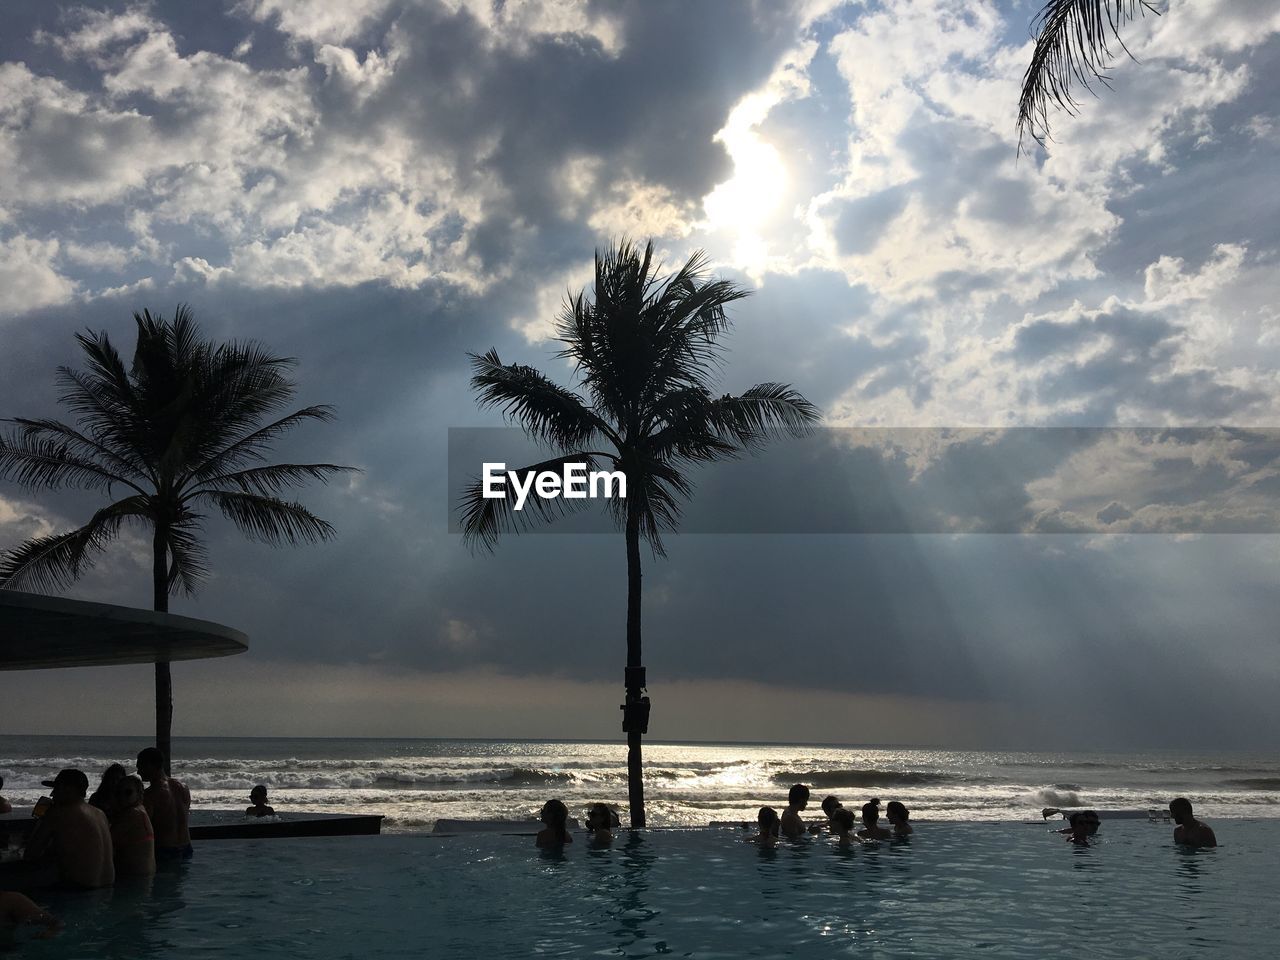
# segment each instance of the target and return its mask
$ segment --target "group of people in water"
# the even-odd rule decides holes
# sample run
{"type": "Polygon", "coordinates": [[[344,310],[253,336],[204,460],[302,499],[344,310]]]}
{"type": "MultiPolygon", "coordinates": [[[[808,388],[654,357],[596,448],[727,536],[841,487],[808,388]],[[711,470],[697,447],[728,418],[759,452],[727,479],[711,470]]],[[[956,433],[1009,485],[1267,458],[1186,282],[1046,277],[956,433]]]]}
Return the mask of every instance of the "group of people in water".
{"type": "Polygon", "coordinates": [[[42,784],[52,788],[48,797],[42,797],[33,810],[36,822],[26,841],[23,858],[30,863],[51,867],[56,875],[52,885],[66,890],[88,890],[112,885],[118,877],[144,877],[154,874],[157,863],[191,858],[193,852],[187,823],[191,796],[185,785],[167,775],[164,753],[152,746],[138,753],[134,775],[121,764],[111,764],[103,773],[98,787],[90,794],[88,777],[80,769],[68,768],[42,784]]]}
{"type": "MultiPolygon", "coordinates": [[[[808,807],[811,791],[805,784],[795,784],[789,790],[787,804],[781,815],[771,806],[760,807],[757,818],[758,832],[745,840],[763,847],[773,847],[783,838],[797,840],[808,834],[828,833],[835,837],[837,845],[843,847],[909,837],[914,831],[908,808],[898,800],[885,804],[886,827],[880,825],[881,800],[873,798],[862,805],[858,819],[835,795],[826,796],[821,804],[823,820],[806,823],[801,814],[808,807]]],[[[1213,829],[1195,818],[1190,800],[1180,797],[1170,802],[1169,811],[1176,824],[1174,842],[1180,845],[1201,848],[1215,847],[1217,843],[1213,829]]],[[[544,828],[536,834],[536,846],[545,849],[562,847],[573,842],[568,826],[568,808],[560,799],[551,799],[544,804],[540,816],[544,828]]],[[[616,810],[603,803],[594,803],[587,809],[586,828],[591,843],[596,846],[609,844],[620,821],[616,810]]],[[[1089,846],[1102,821],[1095,810],[1082,810],[1069,813],[1066,826],[1058,831],[1069,842],[1078,846],[1089,846]]]]}
{"type": "MultiPolygon", "coordinates": [[[[880,800],[873,799],[862,805],[859,830],[852,811],[845,808],[836,796],[828,796],[822,802],[823,820],[807,824],[800,815],[808,806],[811,793],[807,785],[795,784],[788,791],[788,803],[781,815],[771,806],[762,807],[757,816],[758,833],[746,841],[769,847],[776,844],[780,838],[797,839],[811,833],[816,834],[825,830],[837,838],[837,843],[843,846],[909,836],[913,831],[907,807],[899,801],[890,801],[885,808],[889,828],[880,826],[880,800]]],[[[573,838],[568,829],[568,807],[557,798],[544,803],[540,816],[543,827],[535,837],[538,848],[553,848],[572,843],[573,838]]],[[[586,827],[592,845],[609,844],[620,821],[617,811],[603,803],[594,803],[587,809],[586,827]]]]}
{"type": "MultiPolygon", "coordinates": [[[[38,801],[32,812],[36,822],[24,843],[23,858],[31,872],[29,885],[65,891],[93,890],[113,885],[119,879],[152,876],[160,864],[191,859],[194,852],[189,831],[190,791],[183,783],[167,775],[165,754],[153,746],[137,754],[135,775],[116,762],[104,771],[97,789],[90,794],[88,777],[79,769],[63,769],[51,780],[41,781],[51,792],[38,801]]],[[[21,893],[0,891],[0,922],[45,924],[51,932],[58,922],[21,893]]],[[[252,789],[246,816],[270,816],[276,812],[267,802],[267,788],[260,784],[252,789]]],[[[11,812],[11,805],[0,796],[0,812],[11,812]]]]}
{"type": "Polygon", "coordinates": [[[838,845],[847,847],[857,844],[910,836],[913,832],[908,808],[899,801],[890,801],[884,810],[890,827],[879,826],[881,801],[874,798],[862,804],[859,818],[834,795],[828,796],[820,803],[824,819],[807,824],[800,815],[808,807],[811,791],[803,784],[795,784],[788,791],[788,802],[781,815],[771,806],[760,807],[757,818],[758,833],[746,840],[764,846],[773,846],[782,837],[794,840],[811,833],[827,832],[835,837],[838,845]]]}

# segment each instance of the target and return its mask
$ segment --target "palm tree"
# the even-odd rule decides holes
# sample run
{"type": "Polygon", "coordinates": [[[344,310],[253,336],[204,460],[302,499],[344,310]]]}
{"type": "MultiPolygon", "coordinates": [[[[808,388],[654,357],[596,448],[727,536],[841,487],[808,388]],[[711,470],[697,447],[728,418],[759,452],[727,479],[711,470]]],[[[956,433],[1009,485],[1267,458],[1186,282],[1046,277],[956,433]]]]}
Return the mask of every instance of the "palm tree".
{"type": "Polygon", "coordinates": [[[1036,40],[1031,61],[1023,78],[1018,114],[1019,152],[1023,150],[1025,139],[1028,135],[1042,146],[1049,137],[1048,111],[1051,104],[1074,115],[1080,107],[1071,90],[1074,82],[1092,91],[1091,83],[1097,81],[1109,87],[1109,80],[1103,72],[1111,60],[1111,41],[1116,42],[1125,53],[1129,53],[1119,34],[1120,26],[1147,12],[1160,15],[1160,11],[1147,0],[1048,0],[1031,24],[1036,40]]]}
{"type": "MultiPolygon", "coordinates": [[[[802,435],[820,418],[816,408],[788,385],[764,382],[739,396],[711,394],[723,351],[717,339],[730,328],[724,307],[749,293],[731,282],[706,278],[707,257],[698,251],[673,275],[658,277],[651,242],[642,251],[626,240],[595,256],[594,303],[582,292],[566,301],[555,337],[563,346],[556,356],[573,361],[580,393],[557,384],[532,367],[502,363],[495,351],[471,356],[474,386],[481,406],[496,408],[557,456],[517,471],[523,476],[573,463],[610,467],[626,476],[626,497],[607,500],[614,521],[625,533],[628,578],[624,723],[628,741],[628,784],[632,827],[645,826],[640,736],[647,731],[649,704],[641,652],[641,539],[647,542],[655,556],[664,556],[662,533],[677,528],[683,500],[692,494],[687,467],[733,457],[780,435],[802,435]]],[[[462,530],[469,544],[492,549],[501,533],[517,531],[587,504],[589,500],[531,497],[519,514],[509,499],[485,498],[479,481],[467,489],[461,505],[462,530]]]]}
{"type": "MultiPolygon", "coordinates": [[[[179,305],[172,322],[146,312],[135,314],[137,342],[131,368],[127,369],[105,333],[76,335],[87,361],[87,371],[59,367],[62,400],[76,416],[76,427],[48,419],[12,419],[18,428],[0,439],[0,476],[32,489],[70,486],[126,494],[96,511],[86,524],[69,532],[34,538],[0,555],[0,588],[62,589],[76,580],[126,523],[149,527],[152,535],[154,610],[167,613],[170,594],[178,589],[191,596],[206,572],[206,554],[199,537],[205,518],[202,508],[215,507],[251,539],[273,544],[323,541],[332,538],[334,528],[299,504],[278,497],[285,489],[351,469],[331,464],[266,464],[266,454],[273,440],[305,420],[332,421],[329,406],[309,406],[259,425],[292,397],[296,386],[283,372],[295,361],[271,355],[252,342],[214,345],[200,336],[189,308],[179,305]]],[[[169,758],[172,711],[170,664],[156,662],[156,744],[169,758]]]]}

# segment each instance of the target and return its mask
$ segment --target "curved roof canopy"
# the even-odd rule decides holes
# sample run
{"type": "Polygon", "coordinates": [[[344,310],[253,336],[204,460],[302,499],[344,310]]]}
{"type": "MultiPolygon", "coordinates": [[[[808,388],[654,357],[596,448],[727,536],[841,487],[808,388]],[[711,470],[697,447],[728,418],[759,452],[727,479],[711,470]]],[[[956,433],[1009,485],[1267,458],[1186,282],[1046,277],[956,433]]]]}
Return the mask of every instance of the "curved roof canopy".
{"type": "Polygon", "coordinates": [[[0,670],[134,664],[211,658],[244,653],[248,648],[246,634],[213,622],[128,607],[67,599],[0,589],[0,670]]]}

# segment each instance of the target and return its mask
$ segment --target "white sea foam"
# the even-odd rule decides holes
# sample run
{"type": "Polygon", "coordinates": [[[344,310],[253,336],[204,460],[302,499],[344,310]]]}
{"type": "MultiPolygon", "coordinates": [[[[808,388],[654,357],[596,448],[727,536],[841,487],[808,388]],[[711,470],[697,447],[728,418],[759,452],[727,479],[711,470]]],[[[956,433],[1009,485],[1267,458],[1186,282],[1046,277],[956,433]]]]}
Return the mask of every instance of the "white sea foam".
{"type": "MultiPolygon", "coordinates": [[[[1268,757],[1175,757],[1164,754],[1105,755],[957,752],[934,750],[652,744],[646,746],[646,782],[650,824],[697,825],[713,820],[750,821],[761,804],[783,805],[789,784],[802,781],[813,788],[812,812],[826,793],[855,808],[872,796],[906,802],[916,820],[1018,820],[1038,817],[1042,806],[1083,806],[1147,809],[1180,794],[1191,795],[1205,816],[1280,816],[1280,767],[1268,757]]],[[[468,741],[321,741],[264,739],[177,741],[173,774],[188,784],[198,805],[242,809],[252,785],[266,784],[274,806],[283,810],[382,812],[390,830],[425,830],[438,818],[524,819],[532,816],[548,796],[561,797],[574,812],[599,799],[626,808],[626,752],[623,744],[468,741]]],[[[5,795],[16,803],[29,803],[47,790],[39,784],[65,766],[85,770],[92,784],[112,761],[129,766],[143,742],[87,738],[25,738],[0,736],[0,774],[6,778],[5,795]]]]}

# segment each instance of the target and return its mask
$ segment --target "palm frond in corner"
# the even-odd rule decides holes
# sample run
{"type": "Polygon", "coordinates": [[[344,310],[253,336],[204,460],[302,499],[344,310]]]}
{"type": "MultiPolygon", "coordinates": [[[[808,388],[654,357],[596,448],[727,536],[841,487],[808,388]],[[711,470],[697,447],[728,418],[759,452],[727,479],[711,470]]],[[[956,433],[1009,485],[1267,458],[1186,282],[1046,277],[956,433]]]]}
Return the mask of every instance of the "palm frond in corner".
{"type": "Polygon", "coordinates": [[[1072,87],[1093,91],[1094,81],[1109,87],[1109,79],[1104,72],[1112,62],[1112,42],[1132,58],[1120,35],[1121,26],[1148,12],[1160,16],[1160,10],[1148,0],[1048,0],[1031,24],[1036,41],[1034,51],[1022,82],[1018,118],[1018,152],[1022,153],[1028,135],[1043,147],[1049,136],[1049,110],[1051,106],[1074,115],[1080,107],[1072,87]]]}

